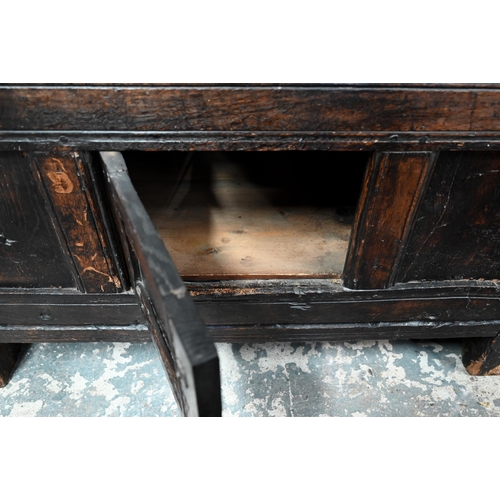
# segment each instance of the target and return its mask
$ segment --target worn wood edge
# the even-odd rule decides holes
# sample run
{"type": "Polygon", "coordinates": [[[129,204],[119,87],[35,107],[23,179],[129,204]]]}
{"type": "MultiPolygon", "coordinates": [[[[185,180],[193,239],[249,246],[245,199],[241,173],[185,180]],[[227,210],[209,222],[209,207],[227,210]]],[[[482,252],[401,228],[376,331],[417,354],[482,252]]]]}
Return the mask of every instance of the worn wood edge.
{"type": "Polygon", "coordinates": [[[192,374],[186,377],[185,368],[178,363],[179,351],[184,346],[174,343],[175,352],[173,352],[166,338],[153,306],[149,301],[146,291],[142,283],[137,283],[137,293],[143,306],[143,314],[147,319],[155,346],[162,360],[165,373],[171,385],[174,396],[183,416],[215,417],[221,415],[222,407],[221,391],[213,391],[214,381],[220,388],[220,369],[218,356],[201,364],[196,364],[192,369],[192,374]],[[196,379],[195,390],[195,395],[185,390],[186,380],[196,379]]]}
{"type": "Polygon", "coordinates": [[[454,297],[471,297],[500,296],[500,285],[499,281],[479,280],[464,280],[437,282],[418,282],[400,283],[390,288],[361,290],[351,289],[343,285],[341,280],[329,279],[293,279],[251,280],[226,280],[210,282],[195,281],[186,283],[186,287],[194,300],[232,298],[243,301],[245,297],[258,299],[271,296],[278,302],[281,296],[285,300],[291,297],[315,295],[321,300],[321,296],[330,295],[341,300],[349,299],[356,300],[364,300],[372,298],[434,298],[449,297],[451,289],[454,297]]]}
{"type": "Polygon", "coordinates": [[[101,324],[106,324],[111,326],[144,325],[144,320],[136,297],[132,294],[65,294],[59,293],[45,294],[24,290],[24,293],[12,293],[0,292],[0,327],[5,328],[17,327],[24,328],[33,328],[39,326],[40,328],[57,327],[63,328],[68,325],[77,325],[83,328],[101,324]]]}
{"type": "Polygon", "coordinates": [[[423,146],[428,151],[440,150],[457,151],[465,150],[496,151],[500,150],[500,132],[492,132],[488,135],[472,133],[455,132],[445,133],[428,133],[391,131],[382,133],[368,131],[361,133],[338,132],[316,133],[303,132],[291,133],[269,133],[265,131],[257,131],[249,133],[227,132],[220,133],[202,132],[181,133],[175,132],[87,132],[63,131],[56,132],[34,131],[27,132],[11,131],[0,131],[0,151],[63,151],[86,150],[106,151],[110,150],[123,151],[129,150],[182,151],[274,151],[301,150],[350,151],[421,151],[423,146]]]}
{"type": "Polygon", "coordinates": [[[116,253],[116,248],[113,244],[113,239],[110,234],[109,228],[106,223],[106,214],[103,208],[102,202],[98,194],[98,190],[99,186],[96,180],[95,176],[91,176],[92,169],[90,163],[90,156],[84,151],[80,152],[76,151],[73,154],[75,161],[78,176],[82,185],[89,210],[96,232],[97,237],[100,244],[100,248],[107,266],[109,274],[113,281],[117,293],[122,292],[125,287],[125,283],[123,275],[120,270],[117,259],[113,258],[113,254],[116,253]]]}
{"type": "Polygon", "coordinates": [[[492,338],[464,339],[462,345],[462,359],[465,369],[470,375],[477,376],[483,376],[500,375],[500,334],[492,338]]]}
{"type": "Polygon", "coordinates": [[[458,339],[465,337],[493,337],[497,334],[500,321],[490,322],[444,322],[439,324],[418,322],[398,322],[364,323],[285,325],[248,325],[244,326],[230,325],[214,325],[206,327],[215,342],[229,342],[240,343],[257,342],[261,343],[270,342],[326,342],[372,340],[458,339]]]}
{"type": "Polygon", "coordinates": [[[375,200],[374,193],[381,170],[381,164],[386,155],[378,152],[372,154],[368,160],[363,179],[361,193],[356,209],[355,215],[347,252],[343,274],[343,279],[345,286],[351,289],[356,289],[361,288],[356,285],[356,279],[359,274],[359,269],[362,259],[358,258],[363,249],[367,230],[366,223],[374,207],[370,204],[370,200],[375,200]]]}
{"type": "Polygon", "coordinates": [[[40,305],[48,304],[59,305],[68,304],[85,306],[86,305],[115,305],[120,306],[133,305],[139,308],[138,302],[134,293],[123,293],[119,294],[111,293],[89,293],[87,294],[70,292],[66,289],[57,290],[49,289],[31,289],[21,288],[19,289],[0,289],[0,305],[4,305],[8,304],[17,305],[25,304],[40,305]]]}
{"type": "Polygon", "coordinates": [[[78,325],[71,325],[40,327],[35,327],[32,325],[4,326],[0,326],[0,344],[5,343],[12,343],[65,342],[147,342],[151,341],[151,335],[148,328],[144,325],[139,325],[117,326],[104,324],[85,327],[78,325]]]}
{"type": "Polygon", "coordinates": [[[103,171],[100,164],[97,152],[80,151],[82,173],[88,178],[87,183],[92,186],[92,196],[96,205],[95,210],[96,217],[102,226],[102,237],[106,243],[104,250],[116,275],[121,285],[120,293],[134,293],[130,281],[125,260],[124,252],[120,243],[119,229],[116,224],[113,215],[113,209],[107,188],[103,171]]]}
{"type": "Polygon", "coordinates": [[[151,304],[149,299],[142,286],[138,284],[137,291],[137,295],[140,301],[142,312],[148,323],[152,339],[160,359],[162,360],[162,365],[165,374],[170,384],[174,398],[183,416],[187,415],[189,411],[188,404],[183,394],[182,383],[179,377],[179,371],[175,357],[170,348],[166,340],[159,321],[156,315],[153,304],[151,304]]]}
{"type": "Polygon", "coordinates": [[[210,83],[149,83],[145,82],[139,83],[115,83],[109,82],[95,83],[21,83],[20,82],[10,84],[0,83],[0,89],[21,88],[32,88],[36,89],[43,88],[51,89],[58,88],[112,88],[116,87],[135,88],[214,88],[237,88],[241,87],[248,88],[344,88],[362,88],[366,89],[370,88],[423,89],[480,89],[500,89],[500,84],[490,83],[373,83],[356,83],[352,82],[336,83],[225,83],[216,84],[210,83]]]}
{"type": "Polygon", "coordinates": [[[295,324],[348,323],[362,323],[410,321],[430,321],[434,323],[445,322],[477,321],[495,321],[500,315],[500,300],[488,298],[476,299],[450,299],[372,300],[361,303],[357,301],[333,301],[325,298],[322,302],[317,302],[300,300],[275,302],[271,301],[238,302],[228,300],[196,303],[199,312],[207,325],[246,325],[256,322],[286,324],[290,325],[295,324]]]}
{"type": "Polygon", "coordinates": [[[117,325],[138,324],[143,324],[144,320],[141,314],[140,308],[136,305],[98,304],[88,304],[84,305],[76,304],[1,304],[0,309],[0,325],[14,325],[18,324],[27,325],[56,325],[75,324],[82,325],[109,324],[117,325]]]}
{"type": "Polygon", "coordinates": [[[243,325],[264,320],[271,323],[307,323],[311,324],[341,322],[362,322],[369,324],[379,321],[427,320],[436,321],[469,321],[482,319],[493,320],[500,316],[500,291],[495,283],[475,282],[471,283],[457,282],[437,287],[421,286],[416,285],[405,287],[374,290],[351,290],[325,280],[306,280],[302,283],[292,280],[264,285],[250,280],[236,285],[224,281],[220,284],[208,283],[187,283],[188,289],[207,325],[237,324],[243,325]]]}

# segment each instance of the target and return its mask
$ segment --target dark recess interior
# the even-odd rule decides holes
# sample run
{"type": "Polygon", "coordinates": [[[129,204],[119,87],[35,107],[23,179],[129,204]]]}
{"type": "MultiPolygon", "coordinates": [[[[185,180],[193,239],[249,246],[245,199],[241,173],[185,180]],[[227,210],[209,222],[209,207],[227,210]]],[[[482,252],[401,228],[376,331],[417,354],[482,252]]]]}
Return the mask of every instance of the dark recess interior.
{"type": "Polygon", "coordinates": [[[130,152],[123,153],[133,183],[183,278],[188,280],[253,279],[280,278],[340,278],[343,268],[350,234],[369,153],[304,151],[264,152],[130,152]]]}

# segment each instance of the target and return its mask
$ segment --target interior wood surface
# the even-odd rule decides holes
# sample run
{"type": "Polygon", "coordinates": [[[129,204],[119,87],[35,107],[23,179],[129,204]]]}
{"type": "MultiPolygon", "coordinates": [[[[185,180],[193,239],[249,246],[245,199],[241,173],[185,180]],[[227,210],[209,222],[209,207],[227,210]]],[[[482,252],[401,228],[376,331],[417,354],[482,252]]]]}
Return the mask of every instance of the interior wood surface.
{"type": "Polygon", "coordinates": [[[352,224],[352,217],[340,217],[335,206],[353,203],[343,195],[335,196],[335,192],[344,193],[350,190],[328,187],[333,177],[326,172],[335,165],[319,165],[326,155],[303,154],[293,155],[286,153],[250,153],[244,154],[198,153],[182,156],[177,153],[168,153],[149,161],[147,153],[134,159],[129,167],[134,184],[153,222],[183,278],[187,280],[218,280],[223,279],[340,277],[343,270],[352,224]]]}

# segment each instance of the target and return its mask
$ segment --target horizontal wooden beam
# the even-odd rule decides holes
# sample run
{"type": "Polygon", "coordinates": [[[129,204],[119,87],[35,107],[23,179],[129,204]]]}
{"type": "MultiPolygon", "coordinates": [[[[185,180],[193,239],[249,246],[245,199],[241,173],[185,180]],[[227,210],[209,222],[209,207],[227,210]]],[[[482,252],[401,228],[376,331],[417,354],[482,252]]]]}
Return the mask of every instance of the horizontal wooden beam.
{"type": "Polygon", "coordinates": [[[208,331],[215,342],[315,342],[356,341],[364,340],[445,339],[468,337],[490,338],[496,335],[500,325],[500,321],[490,322],[460,322],[456,323],[414,322],[386,322],[370,324],[362,323],[352,323],[289,325],[254,325],[250,326],[232,325],[208,327],[208,331]]]}
{"type": "Polygon", "coordinates": [[[29,130],[146,131],[330,131],[358,131],[425,132],[448,131],[459,132],[500,131],[500,89],[480,88],[329,87],[331,86],[301,87],[288,86],[250,87],[226,86],[198,87],[192,86],[154,87],[142,86],[105,86],[0,86],[0,101],[1,107],[0,130],[29,130]]]}
{"type": "Polygon", "coordinates": [[[142,342],[151,341],[151,335],[147,327],[142,324],[124,326],[103,325],[75,326],[70,325],[56,326],[39,326],[29,325],[7,326],[0,326],[0,346],[4,343],[8,343],[67,342],[142,342]]]}
{"type": "Polygon", "coordinates": [[[21,325],[25,327],[30,326],[50,327],[57,326],[118,326],[141,325],[145,324],[140,307],[135,296],[131,294],[63,294],[35,292],[28,292],[24,293],[0,293],[0,327],[9,327],[21,325]]]}
{"type": "Polygon", "coordinates": [[[367,330],[381,323],[407,323],[409,330],[418,330],[419,326],[427,325],[432,329],[434,324],[475,321],[491,324],[500,319],[500,291],[494,282],[455,282],[442,287],[437,284],[433,287],[422,285],[373,290],[349,290],[327,280],[307,280],[303,283],[283,280],[284,284],[272,286],[261,286],[256,282],[233,284],[225,282],[222,286],[190,283],[188,288],[204,321],[210,326],[251,328],[256,325],[273,325],[277,329],[283,327],[292,328],[293,324],[304,325],[309,324],[312,329],[317,325],[338,323],[337,331],[341,331],[344,324],[360,324],[367,330]]]}

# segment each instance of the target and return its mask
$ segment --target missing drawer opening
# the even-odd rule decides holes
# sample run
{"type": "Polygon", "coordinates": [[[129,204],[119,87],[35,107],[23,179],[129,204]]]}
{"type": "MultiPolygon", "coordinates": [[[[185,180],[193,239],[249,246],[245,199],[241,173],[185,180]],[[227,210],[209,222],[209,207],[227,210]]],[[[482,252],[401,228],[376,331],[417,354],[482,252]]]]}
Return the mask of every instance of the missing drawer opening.
{"type": "Polygon", "coordinates": [[[170,152],[125,152],[124,156],[133,184],[184,280],[194,281],[241,279],[304,278],[340,278],[344,267],[351,231],[368,155],[364,153],[293,151],[287,152],[196,152],[192,153],[170,152]]]}

